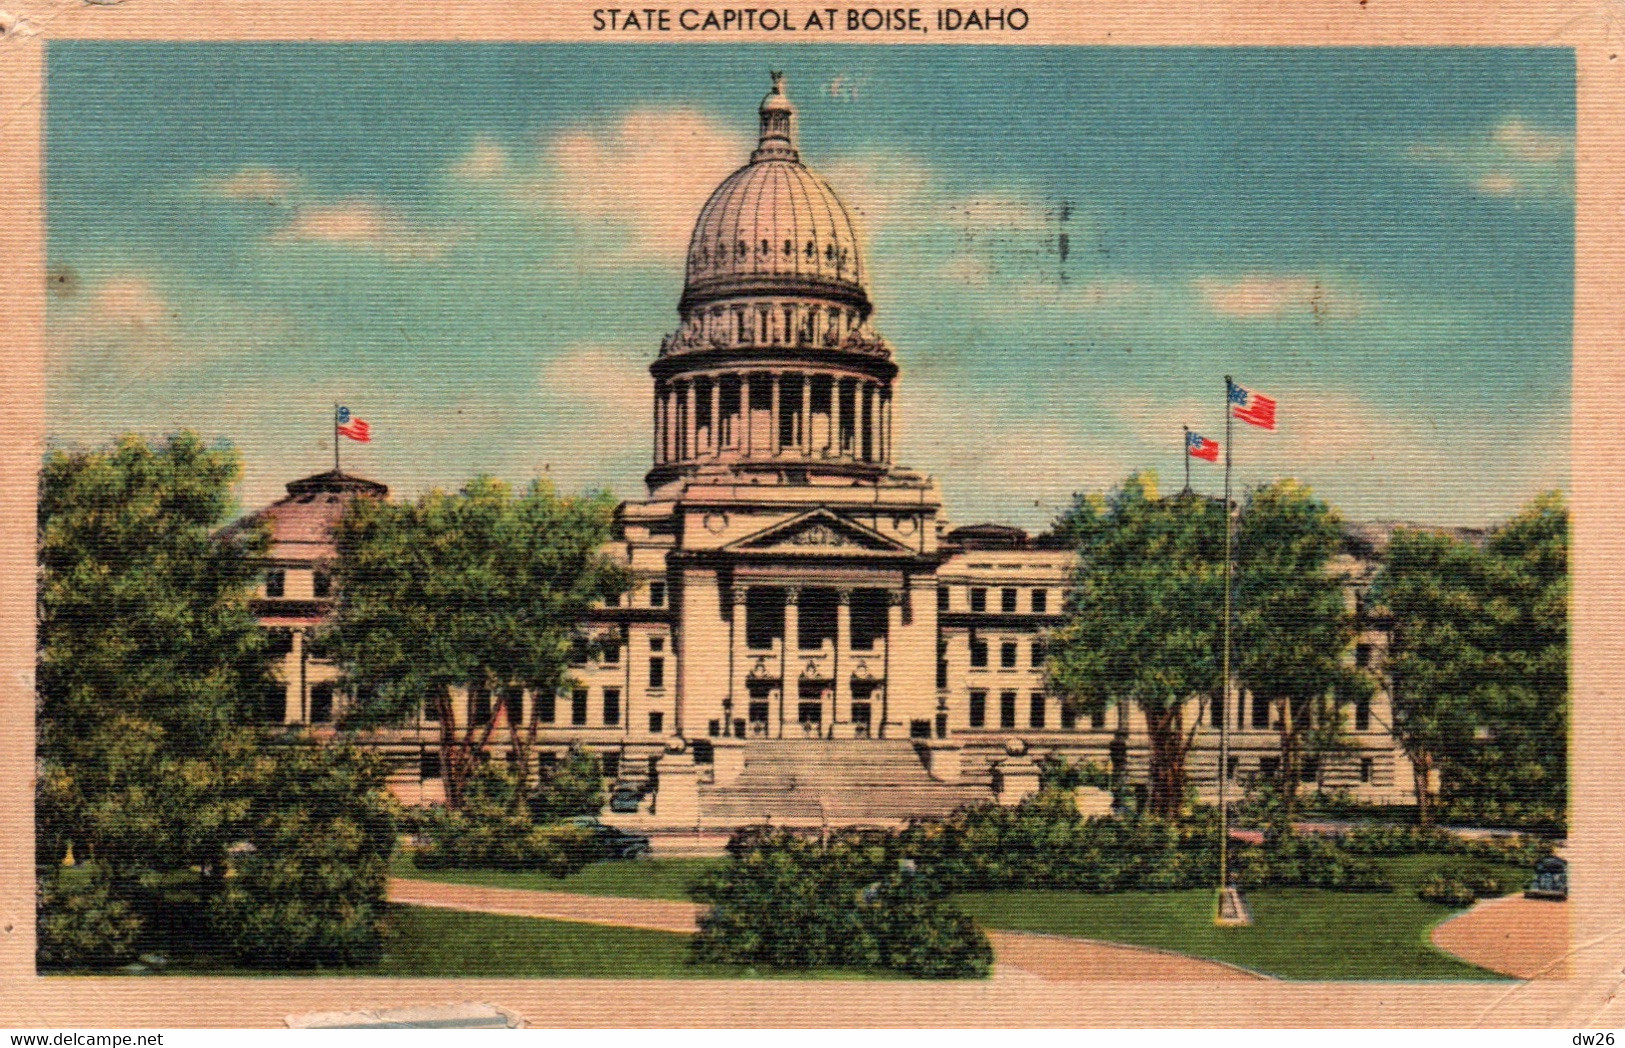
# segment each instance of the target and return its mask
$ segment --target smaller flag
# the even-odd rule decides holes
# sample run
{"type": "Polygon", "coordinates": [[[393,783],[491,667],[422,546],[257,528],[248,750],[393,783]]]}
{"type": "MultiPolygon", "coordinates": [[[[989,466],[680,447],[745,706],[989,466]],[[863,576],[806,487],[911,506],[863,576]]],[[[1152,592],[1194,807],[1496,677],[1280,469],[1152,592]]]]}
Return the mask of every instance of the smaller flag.
{"type": "Polygon", "coordinates": [[[1273,431],[1276,427],[1276,400],[1232,383],[1229,388],[1229,400],[1233,417],[1258,427],[1273,431]]]}
{"type": "Polygon", "coordinates": [[[364,420],[353,416],[347,407],[339,406],[337,410],[337,418],[336,432],[340,435],[361,443],[370,442],[370,429],[368,423],[364,420]]]}
{"type": "Polygon", "coordinates": [[[1189,455],[1210,462],[1217,462],[1220,446],[1218,442],[1206,438],[1194,432],[1187,432],[1186,437],[1187,451],[1189,455]]]}

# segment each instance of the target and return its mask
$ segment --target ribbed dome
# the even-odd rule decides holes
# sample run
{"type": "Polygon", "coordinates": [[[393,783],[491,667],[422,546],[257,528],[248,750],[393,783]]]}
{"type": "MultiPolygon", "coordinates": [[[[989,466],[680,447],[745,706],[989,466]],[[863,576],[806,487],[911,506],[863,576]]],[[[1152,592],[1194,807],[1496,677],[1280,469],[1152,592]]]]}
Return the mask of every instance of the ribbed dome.
{"type": "Polygon", "coordinates": [[[715,190],[699,215],[688,249],[684,306],[724,297],[754,294],[829,295],[868,310],[858,235],[850,214],[828,182],[802,164],[794,147],[793,110],[778,78],[761,107],[762,138],[749,164],[733,173],[715,190]]]}

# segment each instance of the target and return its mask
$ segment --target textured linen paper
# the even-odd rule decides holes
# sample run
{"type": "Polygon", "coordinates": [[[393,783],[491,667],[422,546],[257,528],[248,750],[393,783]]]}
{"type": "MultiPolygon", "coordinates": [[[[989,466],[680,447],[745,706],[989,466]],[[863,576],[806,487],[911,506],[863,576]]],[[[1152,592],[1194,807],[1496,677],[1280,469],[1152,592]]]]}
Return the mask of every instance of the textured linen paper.
{"type": "Polygon", "coordinates": [[[1211,4],[607,9],[589,4],[129,3],[16,3],[0,14],[0,225],[5,343],[0,810],[0,1020],[17,1027],[434,1025],[652,1027],[1607,1027],[1620,968],[1618,728],[1619,545],[1612,535],[1622,92],[1616,4],[1211,4]],[[201,533],[231,544],[264,527],[219,627],[182,615],[147,637],[158,584],[132,593],[39,547],[75,519],[84,561],[108,564],[166,531],[118,521],[119,485],[89,479],[58,500],[62,470],[133,432],[151,447],[184,429],[240,467],[201,533]],[[207,664],[244,741],[110,803],[130,816],[230,823],[215,846],[106,833],[62,782],[188,725],[137,717],[207,664]],[[1420,528],[1459,558],[1440,576],[1483,602],[1464,621],[1524,656],[1433,675],[1478,679],[1449,743],[1417,749],[1430,648],[1405,664],[1394,565],[1420,528]],[[1338,514],[1314,578],[1338,575],[1314,622],[1262,633],[1270,512],[1321,504],[1338,514]],[[101,875],[146,910],[136,938],[59,964],[64,902],[36,927],[35,881],[90,899],[101,875]],[[527,600],[574,569],[537,569],[467,493],[550,542],[585,533],[602,558],[571,623],[527,600]],[[1354,818],[1411,819],[1419,782],[1458,835],[1448,856],[1341,840],[1354,818]],[[1566,511],[1571,586],[1516,559],[1508,521],[1536,526],[1566,511]],[[1492,850],[1519,823],[1560,841],[1568,899],[1525,898],[1537,851],[1492,850]],[[128,621],[116,679],[36,659],[40,638],[117,638],[128,621]],[[299,792],[352,773],[320,762],[347,738],[380,768],[337,815],[299,792]],[[389,566],[358,567],[369,512],[405,537],[389,566]],[[1291,857],[1266,828],[1285,779],[1301,802],[1291,857]],[[222,652],[238,626],[268,643],[247,677],[222,652]],[[89,756],[51,735],[72,695],[89,756]],[[797,866],[775,885],[749,880],[764,854],[797,866]],[[506,832],[525,857],[494,860],[479,842],[506,832]],[[53,619],[70,593],[123,594],[53,619]],[[377,930],[323,891],[380,907],[377,930]],[[1264,694],[1290,663],[1297,698],[1264,694]],[[1533,646],[1554,621],[1570,649],[1533,646]]]}

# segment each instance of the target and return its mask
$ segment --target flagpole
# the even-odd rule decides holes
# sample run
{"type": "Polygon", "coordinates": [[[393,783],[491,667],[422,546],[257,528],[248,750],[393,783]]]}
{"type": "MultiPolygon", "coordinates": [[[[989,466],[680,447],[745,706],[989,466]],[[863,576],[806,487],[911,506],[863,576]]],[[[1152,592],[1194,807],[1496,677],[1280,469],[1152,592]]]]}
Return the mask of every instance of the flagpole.
{"type": "Polygon", "coordinates": [[[336,402],[333,406],[333,438],[334,460],[334,473],[340,473],[340,441],[338,416],[339,412],[339,406],[336,402]]]}
{"type": "Polygon", "coordinates": [[[1190,433],[1188,426],[1182,426],[1184,437],[1182,448],[1182,458],[1184,459],[1185,491],[1191,491],[1190,474],[1191,469],[1190,462],[1191,457],[1189,437],[1190,433]]]}
{"type": "Polygon", "coordinates": [[[1224,608],[1222,674],[1223,678],[1221,712],[1219,720],[1220,743],[1218,778],[1220,842],[1218,883],[1221,912],[1228,879],[1228,834],[1227,779],[1229,767],[1228,722],[1231,710],[1232,576],[1231,472],[1232,464],[1232,445],[1231,376],[1225,375],[1225,437],[1224,444],[1225,466],[1224,492],[1225,548],[1224,577],[1224,608]]]}

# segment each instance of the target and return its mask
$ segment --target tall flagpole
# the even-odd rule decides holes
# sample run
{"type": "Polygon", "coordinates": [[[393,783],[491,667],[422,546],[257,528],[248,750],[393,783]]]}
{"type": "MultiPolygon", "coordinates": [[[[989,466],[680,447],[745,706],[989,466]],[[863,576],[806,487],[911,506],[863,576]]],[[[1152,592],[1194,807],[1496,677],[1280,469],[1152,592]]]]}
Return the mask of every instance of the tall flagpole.
{"type": "Polygon", "coordinates": [[[1225,375],[1225,437],[1224,444],[1225,464],[1224,497],[1225,541],[1222,677],[1223,676],[1220,728],[1220,745],[1218,777],[1220,840],[1219,847],[1219,903],[1222,909],[1224,892],[1227,887],[1228,834],[1227,779],[1229,768],[1228,723],[1231,710],[1232,576],[1231,468],[1232,462],[1232,447],[1231,376],[1225,375]]]}
{"type": "Polygon", "coordinates": [[[333,407],[333,438],[334,460],[334,473],[340,473],[340,439],[338,418],[340,405],[335,403],[333,407]]]}
{"type": "Polygon", "coordinates": [[[1191,467],[1190,462],[1191,458],[1189,436],[1190,432],[1188,426],[1182,426],[1184,437],[1181,452],[1184,460],[1185,488],[1187,492],[1191,490],[1190,475],[1191,467]]]}

